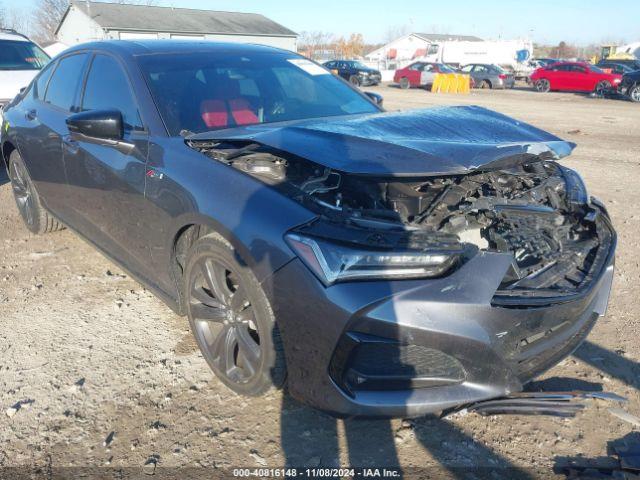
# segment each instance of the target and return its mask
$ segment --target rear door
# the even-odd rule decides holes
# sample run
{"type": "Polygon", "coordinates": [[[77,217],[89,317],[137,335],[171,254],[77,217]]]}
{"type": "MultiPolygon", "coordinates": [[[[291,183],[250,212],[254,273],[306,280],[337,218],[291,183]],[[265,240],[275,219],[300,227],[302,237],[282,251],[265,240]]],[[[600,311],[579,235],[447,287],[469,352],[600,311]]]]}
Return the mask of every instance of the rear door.
{"type": "Polygon", "coordinates": [[[571,69],[570,75],[572,76],[571,80],[575,90],[584,91],[591,91],[595,89],[595,85],[597,82],[597,77],[590,72],[586,67],[579,65],[573,65],[571,69]]]}
{"type": "Polygon", "coordinates": [[[144,206],[145,166],[148,149],[148,135],[141,119],[137,102],[124,66],[112,55],[97,53],[91,60],[81,100],[81,111],[117,109],[121,112],[124,124],[124,139],[119,143],[75,135],[65,137],[63,142],[69,194],[83,233],[118,260],[140,273],[146,274],[144,267],[148,262],[148,247],[145,242],[141,211],[144,206]]]}
{"type": "Polygon", "coordinates": [[[25,157],[28,169],[37,190],[47,208],[62,220],[69,224],[68,211],[69,203],[66,197],[66,181],[61,139],[69,133],[65,121],[68,115],[76,109],[79,88],[88,57],[87,53],[79,53],[64,57],[44,70],[34,85],[34,98],[25,111],[25,118],[28,132],[25,132],[28,139],[20,142],[20,148],[25,157]]]}

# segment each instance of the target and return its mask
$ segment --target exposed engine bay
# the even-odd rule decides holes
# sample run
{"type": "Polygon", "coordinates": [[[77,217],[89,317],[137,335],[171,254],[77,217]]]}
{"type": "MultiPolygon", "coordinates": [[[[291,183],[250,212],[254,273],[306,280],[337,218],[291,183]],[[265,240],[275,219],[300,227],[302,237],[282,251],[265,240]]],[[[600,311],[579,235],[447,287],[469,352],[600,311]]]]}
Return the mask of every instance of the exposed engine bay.
{"type": "Polygon", "coordinates": [[[499,290],[502,295],[559,296],[575,293],[596,274],[608,248],[599,247],[612,241],[612,233],[591,207],[584,184],[575,172],[553,161],[540,158],[514,163],[499,170],[477,171],[470,174],[420,178],[345,174],[298,157],[257,144],[200,140],[186,142],[193,148],[214,159],[257,178],[316,212],[325,220],[321,225],[309,226],[307,232],[314,235],[371,247],[428,249],[432,248],[461,249],[468,247],[476,250],[513,253],[513,263],[499,290]]]}

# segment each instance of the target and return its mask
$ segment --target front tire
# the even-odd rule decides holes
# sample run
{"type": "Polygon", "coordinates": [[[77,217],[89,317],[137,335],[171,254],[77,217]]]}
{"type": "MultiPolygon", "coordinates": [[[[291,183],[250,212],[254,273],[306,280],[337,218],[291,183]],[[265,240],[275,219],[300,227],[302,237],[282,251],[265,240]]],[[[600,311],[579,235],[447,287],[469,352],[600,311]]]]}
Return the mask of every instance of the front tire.
{"type": "Polygon", "coordinates": [[[480,85],[480,88],[483,89],[492,89],[492,85],[490,81],[486,80],[483,80],[480,85]]]}
{"type": "Polygon", "coordinates": [[[349,79],[349,82],[353,85],[357,87],[361,86],[361,82],[358,76],[356,75],[351,75],[349,79]]]}
{"type": "Polygon", "coordinates": [[[218,234],[211,234],[197,240],[188,254],[185,271],[185,295],[189,322],[197,343],[205,359],[218,378],[229,388],[240,394],[258,396],[273,388],[279,388],[284,384],[286,373],[283,346],[271,306],[262,288],[249,268],[241,261],[232,246],[218,234]]]}
{"type": "Polygon", "coordinates": [[[402,78],[401,78],[399,83],[400,87],[400,88],[405,90],[410,88],[410,83],[408,78],[404,77],[402,78]]]}
{"type": "Polygon", "coordinates": [[[631,101],[636,102],[636,103],[640,102],[640,84],[637,84],[629,88],[628,95],[631,101]]]}
{"type": "Polygon", "coordinates": [[[599,82],[598,82],[596,86],[594,91],[597,95],[602,96],[608,92],[609,92],[611,88],[611,84],[609,81],[603,80],[599,82]]]}
{"type": "Polygon", "coordinates": [[[15,201],[21,216],[28,230],[35,234],[42,234],[56,231],[64,229],[64,226],[53,217],[42,205],[23,160],[17,150],[14,150],[9,157],[9,178],[10,178],[15,201]]]}
{"type": "Polygon", "coordinates": [[[535,82],[534,86],[537,91],[542,93],[546,93],[550,91],[550,89],[551,89],[549,80],[545,79],[540,79],[535,82]]]}

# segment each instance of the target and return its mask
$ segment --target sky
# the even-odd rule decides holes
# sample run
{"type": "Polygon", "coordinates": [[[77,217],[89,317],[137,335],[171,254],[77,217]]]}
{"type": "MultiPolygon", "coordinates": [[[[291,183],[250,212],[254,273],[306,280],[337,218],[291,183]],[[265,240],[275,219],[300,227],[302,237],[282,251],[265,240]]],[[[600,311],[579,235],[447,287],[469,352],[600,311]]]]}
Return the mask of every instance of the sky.
{"type": "MultiPolygon", "coordinates": [[[[159,0],[159,4],[165,6],[260,13],[297,32],[308,31],[325,31],[340,36],[360,32],[368,43],[385,42],[390,29],[406,26],[409,31],[432,33],[470,34],[489,39],[509,39],[527,37],[542,44],[556,44],[561,41],[583,45],[591,43],[640,41],[640,19],[637,14],[638,0],[618,0],[610,3],[594,0],[527,0],[523,1],[469,0],[285,0],[159,0]]],[[[28,10],[37,0],[0,0],[6,7],[15,5],[28,10]]]]}

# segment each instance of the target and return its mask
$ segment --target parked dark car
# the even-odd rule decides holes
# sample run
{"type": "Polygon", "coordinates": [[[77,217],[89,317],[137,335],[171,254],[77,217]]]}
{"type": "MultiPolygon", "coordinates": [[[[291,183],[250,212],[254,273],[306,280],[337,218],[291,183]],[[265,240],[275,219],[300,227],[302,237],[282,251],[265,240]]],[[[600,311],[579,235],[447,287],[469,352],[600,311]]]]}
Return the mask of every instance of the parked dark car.
{"type": "Polygon", "coordinates": [[[334,60],[324,63],[325,67],[331,70],[336,71],[339,76],[356,86],[373,86],[378,85],[381,81],[381,72],[367,66],[358,61],[352,60],[334,60]]]}
{"type": "Polygon", "coordinates": [[[614,63],[618,65],[623,65],[628,67],[634,70],[640,70],[640,59],[619,59],[607,58],[600,61],[599,63],[605,62],[614,63]]]}
{"type": "Polygon", "coordinates": [[[5,110],[1,149],[20,214],[31,232],[44,233],[68,226],[154,291],[178,314],[187,315],[201,353],[221,381],[239,394],[257,395],[287,382],[289,394],[315,407],[342,415],[413,416],[522,390],[524,384],[574,351],[606,308],[612,280],[616,237],[604,205],[589,196],[580,176],[557,161],[570,154],[574,146],[542,130],[480,107],[453,107],[386,113],[362,93],[314,63],[291,52],[260,46],[180,41],[108,41],[74,46],[52,61],[5,110]]]}
{"type": "Polygon", "coordinates": [[[606,72],[622,75],[635,71],[637,68],[634,69],[631,65],[620,63],[616,61],[611,61],[605,60],[597,63],[596,66],[606,72]]]}
{"type": "Polygon", "coordinates": [[[640,102],[640,70],[637,70],[623,75],[619,88],[620,93],[628,96],[632,101],[636,102],[640,102]]]}
{"type": "Polygon", "coordinates": [[[460,70],[461,73],[469,74],[477,88],[500,89],[510,89],[514,87],[515,83],[515,76],[497,65],[489,64],[471,64],[463,66],[460,70]]]}

